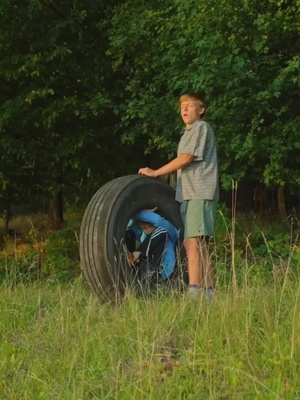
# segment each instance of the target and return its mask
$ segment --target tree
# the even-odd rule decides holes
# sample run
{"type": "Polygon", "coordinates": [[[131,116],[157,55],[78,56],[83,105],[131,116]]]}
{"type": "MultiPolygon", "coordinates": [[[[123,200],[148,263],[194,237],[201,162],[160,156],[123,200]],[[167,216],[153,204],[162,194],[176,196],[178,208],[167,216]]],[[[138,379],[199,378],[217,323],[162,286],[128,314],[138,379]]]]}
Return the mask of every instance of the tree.
{"type": "Polygon", "coordinates": [[[144,135],[148,142],[145,151],[157,149],[170,155],[179,121],[174,119],[177,98],[180,93],[189,90],[203,90],[207,95],[210,104],[207,115],[212,124],[216,127],[221,171],[221,180],[223,188],[230,188],[232,181],[248,177],[269,185],[299,185],[299,113],[299,55],[295,44],[298,38],[297,23],[299,12],[299,2],[280,1],[250,2],[246,0],[238,3],[232,0],[187,1],[141,3],[133,0],[120,5],[113,19],[110,37],[110,51],[116,72],[121,70],[127,78],[122,90],[126,93],[126,108],[120,107],[122,124],[127,131],[122,140],[134,142],[144,135]]]}
{"type": "MultiPolygon", "coordinates": [[[[18,175],[25,177],[21,183],[22,190],[30,196],[37,192],[50,197],[50,204],[55,205],[50,212],[56,224],[62,221],[61,191],[69,193],[82,190],[82,182],[91,182],[98,185],[107,180],[119,170],[120,166],[111,162],[111,155],[120,147],[115,138],[113,127],[116,119],[110,102],[110,66],[105,55],[107,48],[106,28],[108,23],[107,14],[113,7],[115,2],[68,0],[58,3],[51,0],[30,0],[20,1],[2,0],[0,7],[0,80],[3,84],[0,101],[0,128],[2,149],[1,172],[10,186],[17,180],[18,175]],[[10,167],[12,158],[17,172],[12,175],[10,167]]],[[[94,188],[86,187],[84,191],[88,192],[94,188]]]]}

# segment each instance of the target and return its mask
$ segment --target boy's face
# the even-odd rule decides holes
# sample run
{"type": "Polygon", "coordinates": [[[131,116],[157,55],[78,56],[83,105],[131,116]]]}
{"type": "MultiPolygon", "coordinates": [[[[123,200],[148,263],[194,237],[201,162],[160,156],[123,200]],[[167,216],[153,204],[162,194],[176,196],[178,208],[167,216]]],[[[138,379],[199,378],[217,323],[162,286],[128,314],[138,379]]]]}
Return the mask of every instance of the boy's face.
{"type": "Polygon", "coordinates": [[[201,115],[204,113],[205,109],[200,103],[199,101],[194,100],[190,99],[192,100],[188,100],[181,102],[180,106],[181,112],[181,116],[183,120],[187,126],[191,125],[195,122],[200,119],[201,115]]]}
{"type": "Polygon", "coordinates": [[[153,225],[145,223],[140,222],[139,225],[140,227],[146,235],[150,235],[154,229],[155,227],[153,225]]]}

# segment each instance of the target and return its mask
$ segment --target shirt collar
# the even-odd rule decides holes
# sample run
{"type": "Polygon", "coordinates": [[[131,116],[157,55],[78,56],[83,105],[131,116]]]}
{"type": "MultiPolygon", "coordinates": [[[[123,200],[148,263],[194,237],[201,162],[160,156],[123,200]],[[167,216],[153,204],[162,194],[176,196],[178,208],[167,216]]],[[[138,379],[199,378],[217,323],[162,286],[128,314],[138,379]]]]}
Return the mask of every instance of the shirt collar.
{"type": "Polygon", "coordinates": [[[200,119],[198,120],[197,120],[191,125],[189,127],[185,127],[184,131],[190,131],[191,130],[199,123],[200,119]]]}

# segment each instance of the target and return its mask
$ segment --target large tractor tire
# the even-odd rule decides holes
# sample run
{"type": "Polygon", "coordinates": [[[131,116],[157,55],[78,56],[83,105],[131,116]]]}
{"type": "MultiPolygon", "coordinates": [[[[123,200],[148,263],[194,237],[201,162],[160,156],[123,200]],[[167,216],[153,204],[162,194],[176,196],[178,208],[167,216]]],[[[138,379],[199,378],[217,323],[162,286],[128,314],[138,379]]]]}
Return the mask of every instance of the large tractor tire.
{"type": "MultiPolygon", "coordinates": [[[[128,263],[126,248],[124,244],[124,238],[127,225],[130,219],[140,210],[158,207],[157,212],[171,222],[182,232],[182,222],[178,203],[174,200],[175,192],[173,188],[161,180],[140,175],[129,175],[112,180],[100,188],[93,197],[87,207],[82,221],[80,233],[80,258],[84,277],[93,290],[102,300],[116,302],[122,298],[126,289],[131,286],[134,276],[132,268],[128,263]]],[[[175,271],[172,279],[179,279],[175,271]]],[[[181,249],[178,253],[182,252],[180,242],[177,248],[181,249]]]]}

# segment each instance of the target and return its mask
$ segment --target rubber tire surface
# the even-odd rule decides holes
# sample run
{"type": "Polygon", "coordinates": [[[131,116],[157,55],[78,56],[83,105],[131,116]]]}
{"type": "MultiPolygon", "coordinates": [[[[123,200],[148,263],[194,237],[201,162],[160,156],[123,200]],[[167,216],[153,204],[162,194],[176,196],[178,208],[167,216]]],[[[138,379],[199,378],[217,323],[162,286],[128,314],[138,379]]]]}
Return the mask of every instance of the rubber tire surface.
{"type": "Polygon", "coordinates": [[[124,249],[124,236],[128,222],[137,211],[157,206],[160,214],[173,223],[176,228],[183,232],[179,206],[175,199],[175,191],[171,186],[161,180],[140,175],[127,175],[113,180],[101,187],[92,198],[85,211],[80,230],[80,259],[84,277],[97,295],[104,301],[118,301],[122,296],[126,287],[131,284],[132,276],[131,268],[128,264],[124,249]]]}

